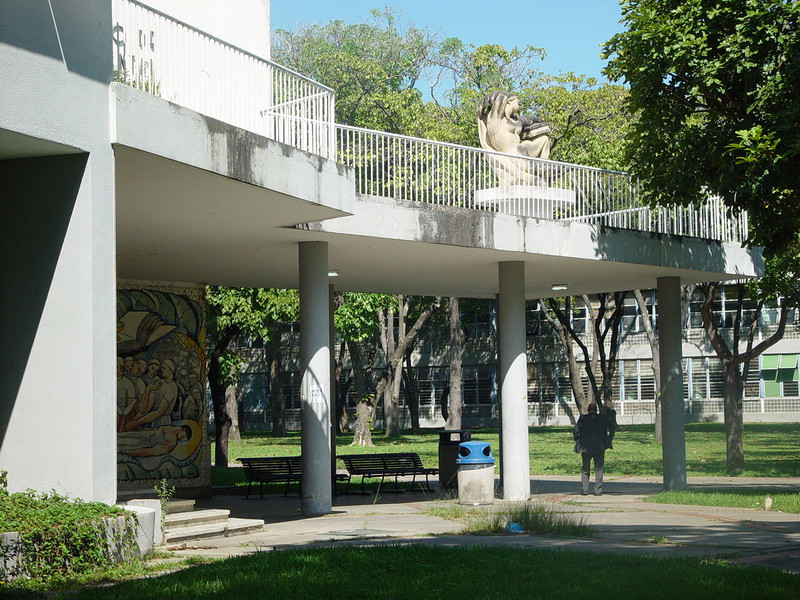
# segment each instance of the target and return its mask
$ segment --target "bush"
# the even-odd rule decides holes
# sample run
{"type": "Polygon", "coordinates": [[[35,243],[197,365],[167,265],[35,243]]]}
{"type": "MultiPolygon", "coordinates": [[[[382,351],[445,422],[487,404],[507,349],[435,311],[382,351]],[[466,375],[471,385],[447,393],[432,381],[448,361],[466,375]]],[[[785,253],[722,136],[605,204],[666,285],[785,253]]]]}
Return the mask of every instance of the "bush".
{"type": "Polygon", "coordinates": [[[44,581],[86,572],[96,567],[108,566],[117,555],[132,556],[136,541],[135,521],[133,515],[121,508],[94,502],[84,502],[79,499],[70,499],[54,492],[41,494],[32,490],[10,494],[0,486],[0,532],[16,532],[20,535],[16,542],[0,547],[0,578],[28,577],[44,581]],[[106,525],[106,519],[120,517],[117,527],[106,525]],[[15,556],[17,561],[8,561],[15,556]]]}

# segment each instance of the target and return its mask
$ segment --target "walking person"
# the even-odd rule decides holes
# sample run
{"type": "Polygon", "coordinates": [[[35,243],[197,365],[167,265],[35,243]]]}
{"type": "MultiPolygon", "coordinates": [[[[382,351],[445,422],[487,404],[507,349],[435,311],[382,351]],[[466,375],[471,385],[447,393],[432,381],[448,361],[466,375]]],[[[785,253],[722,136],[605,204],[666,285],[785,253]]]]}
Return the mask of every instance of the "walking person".
{"type": "Polygon", "coordinates": [[[581,479],[581,495],[587,495],[589,488],[589,479],[591,462],[594,461],[595,474],[594,495],[601,496],[602,492],[604,457],[605,450],[612,447],[611,442],[615,432],[613,413],[611,419],[607,419],[605,415],[599,415],[597,404],[593,402],[588,405],[588,413],[580,416],[573,430],[573,435],[575,442],[574,451],[582,456],[581,479]]]}

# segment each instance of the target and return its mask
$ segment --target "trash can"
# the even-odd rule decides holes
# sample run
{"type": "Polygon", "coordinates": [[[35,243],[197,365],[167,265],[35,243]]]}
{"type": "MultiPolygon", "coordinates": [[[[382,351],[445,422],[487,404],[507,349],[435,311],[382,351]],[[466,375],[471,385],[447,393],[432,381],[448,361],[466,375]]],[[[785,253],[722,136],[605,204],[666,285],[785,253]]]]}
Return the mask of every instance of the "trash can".
{"type": "Polygon", "coordinates": [[[458,457],[459,444],[471,440],[471,432],[464,430],[444,430],[439,433],[439,447],[438,451],[439,461],[439,479],[442,489],[447,488],[454,488],[457,484],[457,466],[456,461],[458,457]]]}
{"type": "Polygon", "coordinates": [[[458,448],[458,457],[457,461],[458,471],[457,475],[459,504],[477,505],[482,504],[492,504],[494,499],[494,458],[491,454],[490,446],[487,442],[470,441],[461,443],[458,448]]]}

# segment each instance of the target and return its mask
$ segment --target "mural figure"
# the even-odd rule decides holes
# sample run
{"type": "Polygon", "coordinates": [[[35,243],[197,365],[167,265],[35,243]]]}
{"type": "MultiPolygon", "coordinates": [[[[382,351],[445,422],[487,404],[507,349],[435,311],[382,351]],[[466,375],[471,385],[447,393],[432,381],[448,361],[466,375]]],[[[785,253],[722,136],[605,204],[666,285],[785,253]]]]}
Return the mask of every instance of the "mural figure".
{"type": "Polygon", "coordinates": [[[125,432],[118,434],[118,450],[130,456],[146,457],[166,455],[173,451],[181,442],[187,442],[193,437],[193,429],[186,424],[178,426],[163,426],[156,428],[141,429],[130,432],[125,432]]]}
{"type": "Polygon", "coordinates": [[[117,413],[118,423],[132,410],[138,399],[134,384],[124,373],[124,359],[121,357],[117,357],[117,413]]]}
{"type": "Polygon", "coordinates": [[[124,481],[151,480],[165,478],[190,480],[199,476],[205,414],[205,365],[202,303],[183,295],[151,290],[121,289],[118,293],[117,381],[118,479],[124,481]]]}

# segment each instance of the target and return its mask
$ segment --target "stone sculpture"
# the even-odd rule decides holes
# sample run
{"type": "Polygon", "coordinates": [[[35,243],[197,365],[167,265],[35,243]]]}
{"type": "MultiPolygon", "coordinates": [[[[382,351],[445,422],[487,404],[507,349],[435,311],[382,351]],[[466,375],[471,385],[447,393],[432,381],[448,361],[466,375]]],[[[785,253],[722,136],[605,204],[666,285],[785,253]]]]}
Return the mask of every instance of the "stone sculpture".
{"type": "MultiPolygon", "coordinates": [[[[537,117],[530,115],[519,115],[519,101],[516,95],[502,91],[497,91],[488,94],[482,98],[475,110],[481,146],[485,149],[532,158],[549,159],[550,141],[547,134],[550,130],[549,126],[537,117]]],[[[531,161],[514,159],[510,157],[493,156],[490,160],[501,186],[518,185],[536,185],[542,182],[542,167],[531,161]]]]}

